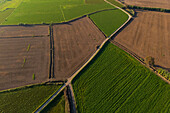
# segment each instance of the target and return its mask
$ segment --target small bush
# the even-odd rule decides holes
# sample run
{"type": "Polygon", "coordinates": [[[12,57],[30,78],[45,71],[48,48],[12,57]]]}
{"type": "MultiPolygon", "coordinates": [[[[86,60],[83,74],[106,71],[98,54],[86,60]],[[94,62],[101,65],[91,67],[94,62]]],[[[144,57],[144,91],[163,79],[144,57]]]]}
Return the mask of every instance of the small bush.
{"type": "Polygon", "coordinates": [[[30,49],[30,43],[27,48],[27,53],[30,49]]]}
{"type": "Polygon", "coordinates": [[[35,74],[33,72],[32,79],[35,80],[35,74]]]}
{"type": "Polygon", "coordinates": [[[150,56],[149,56],[145,58],[145,63],[149,66],[154,66],[154,62],[155,64],[154,59],[154,58],[150,56]]]}

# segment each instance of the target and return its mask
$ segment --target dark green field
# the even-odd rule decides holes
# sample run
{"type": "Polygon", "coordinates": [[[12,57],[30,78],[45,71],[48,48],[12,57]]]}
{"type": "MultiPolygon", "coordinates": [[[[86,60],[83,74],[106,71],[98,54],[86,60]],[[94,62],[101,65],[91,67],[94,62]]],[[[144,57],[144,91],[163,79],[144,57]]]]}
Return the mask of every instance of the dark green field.
{"type": "Polygon", "coordinates": [[[159,78],[159,77],[142,65],[135,59],[126,53],[122,50],[110,43],[108,43],[101,51],[93,61],[80,73],[77,76],[74,80],[73,83],[74,90],[79,113],[90,113],[94,112],[99,113],[110,113],[119,112],[123,113],[127,112],[132,113],[132,112],[149,113],[162,112],[166,113],[170,112],[170,86],[159,78]]]}
{"type": "Polygon", "coordinates": [[[40,113],[65,113],[65,102],[64,93],[62,92],[48,105],[46,105],[48,106],[44,108],[40,113]]]}
{"type": "Polygon", "coordinates": [[[0,23],[1,23],[5,22],[6,18],[15,10],[13,9],[8,9],[4,11],[0,11],[0,23]]]}
{"type": "Polygon", "coordinates": [[[19,89],[16,91],[4,92],[0,92],[0,112],[3,113],[30,113],[32,112],[40,105],[51,95],[60,88],[60,85],[43,85],[39,86],[33,86],[29,88],[23,88],[19,89]]]}
{"type": "Polygon", "coordinates": [[[96,13],[89,16],[98,27],[99,29],[105,33],[105,35],[109,37],[112,33],[118,29],[128,18],[128,15],[121,11],[122,10],[117,9],[113,9],[113,10],[98,12],[100,13],[96,13]]]}

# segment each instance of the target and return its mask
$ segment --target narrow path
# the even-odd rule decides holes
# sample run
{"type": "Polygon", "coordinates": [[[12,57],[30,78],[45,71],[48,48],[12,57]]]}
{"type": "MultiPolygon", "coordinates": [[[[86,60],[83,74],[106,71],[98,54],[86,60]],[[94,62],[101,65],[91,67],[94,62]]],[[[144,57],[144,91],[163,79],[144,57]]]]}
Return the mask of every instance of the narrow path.
{"type": "MultiPolygon", "coordinates": [[[[55,93],[45,102],[38,108],[33,112],[38,113],[48,105],[60,92],[64,90],[64,88],[70,84],[71,84],[72,80],[75,78],[78,73],[83,70],[86,65],[87,67],[87,63],[88,65],[99,52],[108,40],[111,39],[112,36],[114,35],[122,28],[129,22],[132,17],[132,16],[121,8],[116,6],[117,5],[115,5],[111,3],[106,0],[104,0],[105,2],[119,9],[125,13],[129,16],[128,20],[122,25],[114,32],[107,38],[103,41],[99,48],[94,52],[96,53],[92,53],[94,54],[86,61],[84,65],[80,68],[69,78],[68,78],[66,83],[55,93]]],[[[73,95],[74,97],[74,93],[72,90],[73,95]]]]}
{"type": "Polygon", "coordinates": [[[69,89],[71,94],[70,97],[71,95],[72,108],[69,109],[72,109],[72,113],[77,113],[76,108],[76,103],[73,89],[71,82],[68,86],[69,86],[69,89]]]}

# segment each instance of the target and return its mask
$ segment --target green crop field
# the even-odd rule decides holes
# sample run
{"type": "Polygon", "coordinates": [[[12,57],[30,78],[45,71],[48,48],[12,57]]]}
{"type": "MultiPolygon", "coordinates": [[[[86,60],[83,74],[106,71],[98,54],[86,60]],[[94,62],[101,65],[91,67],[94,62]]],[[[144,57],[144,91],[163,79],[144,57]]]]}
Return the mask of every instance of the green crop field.
{"type": "Polygon", "coordinates": [[[120,3],[115,0],[106,0],[117,6],[123,8],[124,6],[120,3]]]}
{"type": "Polygon", "coordinates": [[[166,83],[162,80],[156,75],[148,69],[139,63],[138,61],[122,50],[110,43],[108,43],[88,66],[82,71],[81,71],[73,81],[73,86],[75,94],[78,111],[80,113],[90,113],[94,112],[99,113],[106,113],[123,112],[121,113],[130,112],[128,113],[136,112],[147,113],[163,112],[167,113],[170,112],[170,85],[166,83]]]}
{"type": "Polygon", "coordinates": [[[121,11],[122,10],[117,9],[113,9],[113,10],[98,12],[100,13],[96,13],[89,16],[98,27],[100,30],[104,32],[106,36],[109,36],[115,31],[128,19],[128,15],[121,11]]]}
{"type": "Polygon", "coordinates": [[[44,108],[40,113],[65,113],[65,102],[64,93],[62,92],[48,105],[46,105],[48,106],[44,108]]]}
{"type": "Polygon", "coordinates": [[[41,104],[52,94],[60,88],[60,85],[43,85],[39,86],[33,86],[29,88],[25,88],[19,89],[16,91],[4,92],[0,92],[0,112],[3,113],[31,113],[33,111],[41,104]]]}
{"type": "Polygon", "coordinates": [[[9,15],[15,10],[13,9],[6,9],[8,10],[0,11],[0,23],[4,22],[9,15]]]}
{"type": "Polygon", "coordinates": [[[12,8],[13,10],[13,8],[17,8],[20,4],[22,1],[23,0],[1,0],[0,3],[0,11],[4,11],[4,10],[12,8]]]}
{"type": "Polygon", "coordinates": [[[7,25],[18,24],[22,23],[29,24],[33,24],[52,23],[57,23],[70,20],[96,11],[106,9],[110,9],[114,7],[104,2],[100,3],[92,4],[87,4],[83,1],[85,0],[47,0],[23,0],[22,2],[14,11],[6,20],[6,21],[0,24],[7,25]]]}

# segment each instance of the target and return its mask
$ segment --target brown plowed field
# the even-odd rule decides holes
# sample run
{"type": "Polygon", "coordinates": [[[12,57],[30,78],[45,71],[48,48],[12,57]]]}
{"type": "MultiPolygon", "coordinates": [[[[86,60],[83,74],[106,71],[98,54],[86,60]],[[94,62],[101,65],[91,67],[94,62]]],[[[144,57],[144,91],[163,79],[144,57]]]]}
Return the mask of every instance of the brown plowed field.
{"type": "Polygon", "coordinates": [[[137,11],[137,17],[119,34],[118,35],[114,40],[132,51],[141,57],[144,58],[148,56],[151,56],[155,58],[155,64],[160,66],[163,67],[170,69],[170,31],[169,33],[170,27],[170,14],[166,13],[154,12],[147,11],[141,12],[143,11],[137,11]]]}
{"type": "Polygon", "coordinates": [[[49,35],[49,26],[47,25],[41,25],[37,26],[10,26],[0,27],[0,37],[17,37],[32,36],[42,36],[46,35],[45,36],[49,35]]]}
{"type": "Polygon", "coordinates": [[[94,53],[96,49],[96,45],[100,45],[103,41],[106,38],[91,21],[89,18],[85,17],[73,22],[66,24],[56,25],[53,27],[54,37],[54,56],[55,54],[54,61],[54,75],[55,79],[59,80],[63,80],[69,77],[79,68],[80,68],[83,63],[90,58],[90,56],[94,53]]]}
{"type": "Polygon", "coordinates": [[[124,0],[126,4],[131,5],[139,6],[144,7],[150,7],[159,8],[170,9],[170,0],[124,0]]]}
{"type": "Polygon", "coordinates": [[[48,79],[49,63],[49,41],[49,37],[30,37],[26,38],[0,38],[0,90],[22,86],[34,83],[39,83],[48,79]],[[32,79],[32,75],[35,74],[35,80],[32,79]],[[30,48],[28,52],[27,50],[27,49],[30,43],[30,48]],[[24,62],[24,57],[26,60],[25,65],[24,62]],[[24,63],[24,67],[23,65],[24,63]]]}

